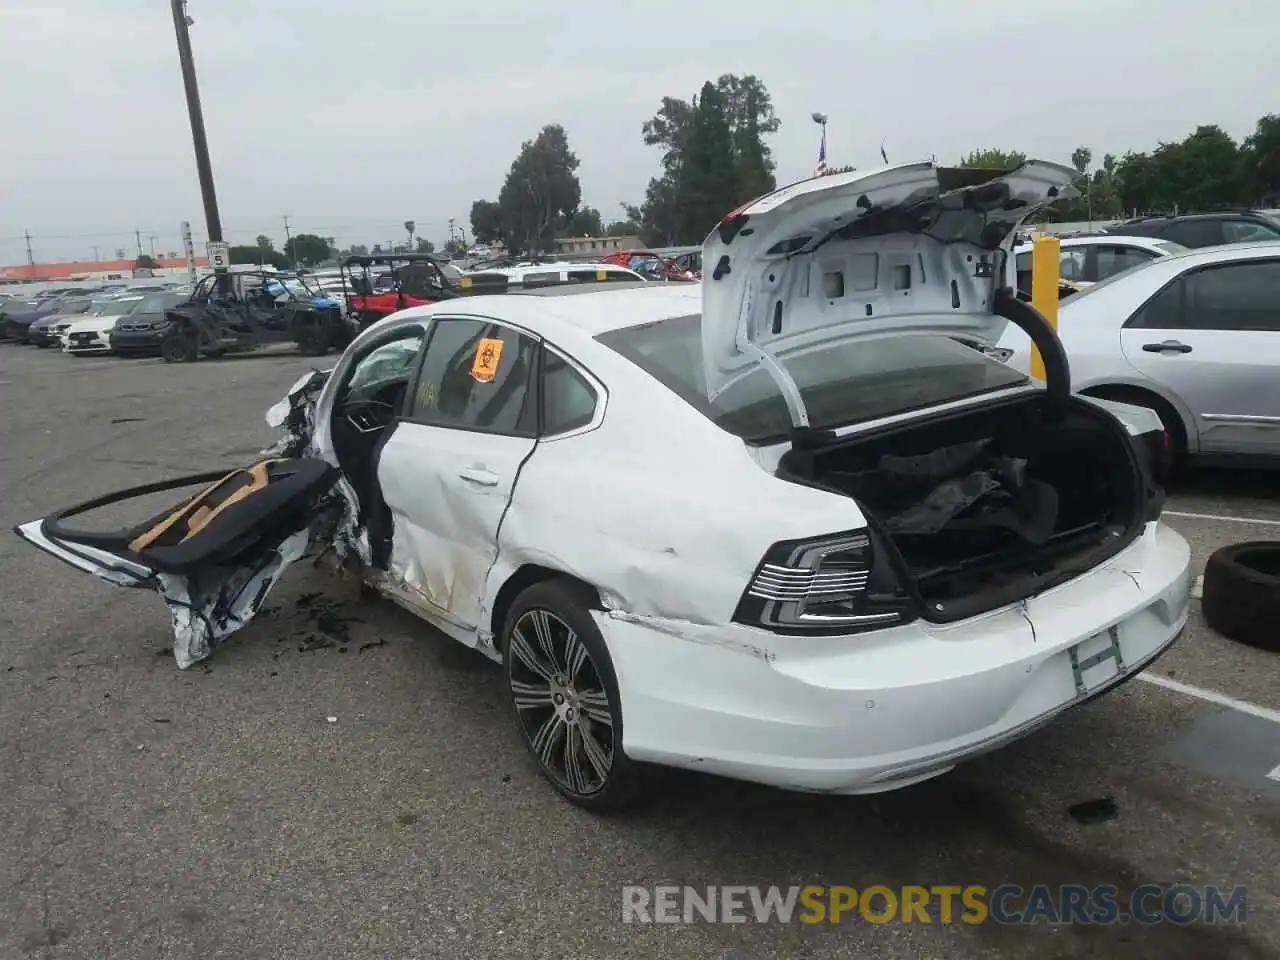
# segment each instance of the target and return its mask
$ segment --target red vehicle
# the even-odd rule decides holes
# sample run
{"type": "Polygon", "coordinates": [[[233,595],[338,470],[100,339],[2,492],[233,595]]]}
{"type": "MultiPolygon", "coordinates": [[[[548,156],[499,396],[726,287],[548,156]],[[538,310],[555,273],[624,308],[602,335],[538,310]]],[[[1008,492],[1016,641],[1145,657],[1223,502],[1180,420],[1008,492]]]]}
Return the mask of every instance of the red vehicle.
{"type": "Polygon", "coordinates": [[[341,263],[340,268],[350,319],[355,320],[360,330],[395,312],[412,307],[479,293],[501,293],[507,290],[508,278],[500,273],[450,277],[455,272],[444,262],[429,254],[402,253],[350,256],[341,263]]]}
{"type": "Polygon", "coordinates": [[[660,280],[680,282],[689,282],[701,279],[700,275],[679,266],[673,260],[648,250],[626,250],[608,254],[601,258],[600,262],[629,268],[652,280],[660,280]]]}

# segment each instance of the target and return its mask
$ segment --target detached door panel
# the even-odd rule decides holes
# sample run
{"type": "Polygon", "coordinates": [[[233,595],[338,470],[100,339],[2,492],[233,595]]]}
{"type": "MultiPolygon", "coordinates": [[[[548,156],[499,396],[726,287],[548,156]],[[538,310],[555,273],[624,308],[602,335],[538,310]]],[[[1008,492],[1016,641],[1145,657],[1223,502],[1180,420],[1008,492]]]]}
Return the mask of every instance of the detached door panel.
{"type": "Polygon", "coordinates": [[[1280,455],[1280,260],[1235,261],[1188,272],[1162,291],[1133,316],[1122,332],[1122,349],[1129,364],[1179,397],[1194,416],[1201,453],[1280,455]]]}
{"type": "Polygon", "coordinates": [[[385,442],[378,463],[379,484],[394,523],[390,572],[401,587],[424,599],[456,625],[469,629],[477,627],[484,582],[497,556],[498,532],[522,467],[537,443],[535,390],[538,340],[504,325],[468,318],[437,318],[432,325],[409,416],[385,442]]]}

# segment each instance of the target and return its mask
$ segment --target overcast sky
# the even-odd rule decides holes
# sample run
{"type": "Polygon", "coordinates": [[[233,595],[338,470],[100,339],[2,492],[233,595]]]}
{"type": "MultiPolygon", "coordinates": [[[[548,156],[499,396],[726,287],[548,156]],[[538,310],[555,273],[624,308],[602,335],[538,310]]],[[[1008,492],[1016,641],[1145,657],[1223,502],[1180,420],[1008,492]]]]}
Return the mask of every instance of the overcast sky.
{"type": "MultiPolygon", "coordinates": [[[[641,141],[641,126],[667,95],[688,98],[721,73],[756,73],[771,91],[783,127],[771,140],[780,184],[812,174],[819,137],[810,112],[828,113],[831,163],[877,166],[882,139],[891,161],[953,160],[974,147],[997,146],[1065,162],[1076,145],[1088,145],[1096,158],[1183,137],[1198,124],[1218,123],[1237,139],[1249,135],[1259,114],[1280,110],[1280,1],[1270,0],[1085,0],[1053,4],[1028,0],[796,0],[783,4],[717,0],[645,0],[635,3],[564,0],[190,0],[192,35],[224,229],[231,242],[251,242],[261,232],[282,243],[285,213],[294,230],[334,235],[342,245],[400,238],[404,219],[416,220],[420,234],[442,241],[450,216],[466,226],[472,200],[495,197],[520,144],[548,122],[562,123],[579,158],[584,200],[609,219],[621,213],[620,201],[639,202],[660,156],[641,141]]],[[[169,6],[164,0],[10,0],[0,5],[0,264],[24,262],[23,230],[31,230],[37,259],[104,257],[156,234],[158,252],[178,248],[178,222],[188,218],[202,242],[204,223],[169,6]]]]}

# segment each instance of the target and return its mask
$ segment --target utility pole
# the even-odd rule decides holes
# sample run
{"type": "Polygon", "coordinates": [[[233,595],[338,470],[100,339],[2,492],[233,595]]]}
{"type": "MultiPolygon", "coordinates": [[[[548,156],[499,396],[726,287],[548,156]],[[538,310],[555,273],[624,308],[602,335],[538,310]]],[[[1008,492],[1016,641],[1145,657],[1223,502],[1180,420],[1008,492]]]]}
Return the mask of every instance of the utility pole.
{"type": "Polygon", "coordinates": [[[140,259],[144,254],[143,247],[139,230],[135,230],[135,234],[138,256],[140,259]]]}
{"type": "MultiPolygon", "coordinates": [[[[170,0],[192,134],[195,155],[206,220],[207,234],[210,243],[222,243],[223,237],[214,184],[190,38],[188,28],[194,21],[186,13],[186,0],[170,0]]],[[[217,273],[225,273],[225,269],[216,269],[217,273]]]]}
{"type": "MultiPolygon", "coordinates": [[[[290,250],[291,236],[288,216],[284,216],[283,219],[285,236],[286,236],[285,251],[288,255],[290,250]]],[[[292,254],[290,254],[295,271],[299,268],[295,249],[292,254]]]]}
{"type": "Polygon", "coordinates": [[[95,262],[98,262],[100,258],[99,255],[99,246],[94,244],[93,249],[93,258],[95,262]]]}
{"type": "Polygon", "coordinates": [[[29,231],[25,231],[24,234],[26,245],[27,258],[29,266],[35,267],[35,262],[32,250],[31,241],[31,236],[29,231]]]}

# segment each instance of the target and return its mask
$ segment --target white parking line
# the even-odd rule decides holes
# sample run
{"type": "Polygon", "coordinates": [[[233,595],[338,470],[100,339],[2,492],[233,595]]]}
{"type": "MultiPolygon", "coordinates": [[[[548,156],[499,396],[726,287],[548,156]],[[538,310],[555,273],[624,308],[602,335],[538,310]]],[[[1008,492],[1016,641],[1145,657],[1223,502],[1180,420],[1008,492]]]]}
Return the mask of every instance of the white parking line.
{"type": "Polygon", "coordinates": [[[1247,523],[1268,526],[1275,526],[1280,527],[1280,520],[1209,514],[1164,510],[1161,515],[1165,516],[1207,521],[1247,523]]]}
{"type": "Polygon", "coordinates": [[[1280,725],[1280,711],[1275,710],[1227,696],[1218,692],[1186,684],[1161,676],[1148,673],[1138,674],[1137,679],[1163,688],[1177,692],[1263,719],[1280,725]]]}

